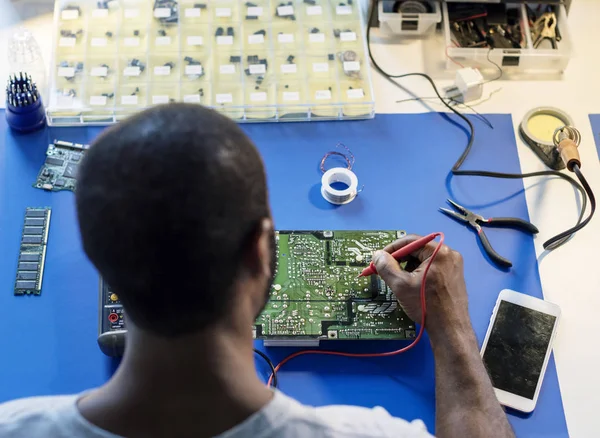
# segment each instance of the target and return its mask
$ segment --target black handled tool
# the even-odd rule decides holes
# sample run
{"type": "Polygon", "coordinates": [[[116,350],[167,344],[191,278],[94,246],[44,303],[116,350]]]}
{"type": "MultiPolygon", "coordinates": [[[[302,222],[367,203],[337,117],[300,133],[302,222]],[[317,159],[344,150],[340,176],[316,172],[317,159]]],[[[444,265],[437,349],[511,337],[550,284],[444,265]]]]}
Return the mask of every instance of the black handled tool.
{"type": "Polygon", "coordinates": [[[461,213],[459,213],[445,208],[440,208],[440,211],[455,219],[468,224],[476,230],[484,248],[487,254],[494,263],[501,267],[510,268],[512,265],[511,261],[503,257],[496,252],[491,245],[481,226],[482,225],[493,227],[514,228],[530,234],[536,234],[540,231],[534,225],[529,222],[519,218],[512,218],[508,217],[500,218],[492,218],[486,219],[479,215],[474,213],[453,201],[448,198],[448,203],[461,213]]]}

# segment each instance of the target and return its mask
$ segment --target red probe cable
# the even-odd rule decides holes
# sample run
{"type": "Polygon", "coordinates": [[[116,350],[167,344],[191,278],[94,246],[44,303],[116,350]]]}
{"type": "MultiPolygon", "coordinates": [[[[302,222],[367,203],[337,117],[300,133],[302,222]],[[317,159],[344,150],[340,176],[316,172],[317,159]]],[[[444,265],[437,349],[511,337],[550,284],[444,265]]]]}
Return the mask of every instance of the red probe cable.
{"type": "MultiPolygon", "coordinates": [[[[283,359],[275,368],[275,373],[279,371],[281,367],[292,359],[301,355],[310,354],[318,354],[349,357],[386,357],[396,355],[407,351],[415,346],[420,340],[424,332],[426,313],[425,290],[426,292],[426,280],[427,274],[437,254],[441,248],[444,242],[444,235],[441,231],[433,234],[433,235],[440,238],[439,242],[432,254],[426,266],[423,277],[420,290],[421,312],[421,323],[417,337],[407,346],[395,351],[380,353],[349,353],[325,350],[304,350],[293,353],[283,359]]],[[[270,375],[267,386],[271,386],[274,373],[270,375]]]]}

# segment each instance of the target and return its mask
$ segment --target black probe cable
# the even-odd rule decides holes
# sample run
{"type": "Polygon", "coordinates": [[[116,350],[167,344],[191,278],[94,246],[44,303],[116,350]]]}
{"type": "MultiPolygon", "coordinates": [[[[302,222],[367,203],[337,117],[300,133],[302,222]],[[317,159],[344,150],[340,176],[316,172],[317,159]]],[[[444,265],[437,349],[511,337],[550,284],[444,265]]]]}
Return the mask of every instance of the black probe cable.
{"type": "Polygon", "coordinates": [[[255,348],[254,349],[254,353],[258,354],[261,358],[263,358],[268,365],[270,367],[273,378],[272,379],[272,386],[273,388],[277,388],[277,375],[274,364],[273,363],[267,355],[261,351],[255,348]]]}
{"type": "Polygon", "coordinates": [[[595,211],[595,199],[590,187],[578,168],[575,172],[578,178],[586,188],[585,189],[570,176],[557,171],[551,170],[532,172],[523,174],[473,170],[459,170],[471,151],[475,135],[475,129],[471,121],[463,114],[446,102],[439,92],[432,78],[428,74],[417,72],[398,75],[391,75],[384,71],[375,60],[372,53],[370,43],[371,22],[373,19],[377,1],[372,5],[367,24],[367,46],[369,57],[374,68],[390,82],[399,88],[404,89],[393,79],[398,79],[413,76],[419,76],[425,78],[431,85],[436,95],[443,104],[466,123],[470,131],[468,143],[463,152],[451,169],[451,174],[455,176],[475,176],[508,179],[521,179],[542,176],[555,176],[567,180],[580,192],[582,199],[582,205],[576,225],[561,233],[551,238],[543,244],[544,249],[552,250],[567,242],[575,233],[588,224],[595,211]],[[587,219],[583,220],[587,206],[587,199],[586,192],[590,197],[592,209],[587,219]]]}

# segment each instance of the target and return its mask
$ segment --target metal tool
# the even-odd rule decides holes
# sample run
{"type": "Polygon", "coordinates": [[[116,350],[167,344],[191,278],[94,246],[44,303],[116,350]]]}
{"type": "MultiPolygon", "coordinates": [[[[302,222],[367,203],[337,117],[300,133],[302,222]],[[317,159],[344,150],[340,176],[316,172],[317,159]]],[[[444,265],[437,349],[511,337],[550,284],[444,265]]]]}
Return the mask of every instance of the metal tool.
{"type": "Polygon", "coordinates": [[[533,46],[537,49],[544,40],[550,40],[553,49],[557,49],[557,42],[556,29],[557,21],[556,14],[552,12],[548,12],[541,15],[535,22],[533,26],[535,34],[535,37],[533,42],[533,46]]]}
{"type": "Polygon", "coordinates": [[[492,227],[499,227],[512,228],[520,230],[530,234],[536,234],[540,231],[534,225],[529,222],[519,218],[512,218],[508,217],[502,218],[492,218],[486,219],[479,215],[474,213],[453,201],[448,199],[448,203],[454,207],[460,213],[440,207],[440,211],[457,220],[466,223],[476,230],[483,246],[487,254],[492,261],[499,266],[505,268],[511,268],[512,262],[498,254],[491,245],[481,226],[486,225],[492,227]]]}

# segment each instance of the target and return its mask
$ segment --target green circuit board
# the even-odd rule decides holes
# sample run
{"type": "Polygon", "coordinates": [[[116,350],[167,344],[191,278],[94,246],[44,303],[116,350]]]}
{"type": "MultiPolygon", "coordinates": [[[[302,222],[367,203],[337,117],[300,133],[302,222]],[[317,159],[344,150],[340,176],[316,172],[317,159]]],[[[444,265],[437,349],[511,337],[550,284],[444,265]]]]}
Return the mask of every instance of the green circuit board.
{"type": "Polygon", "coordinates": [[[256,321],[254,329],[254,338],[267,340],[304,339],[310,340],[411,339],[416,336],[415,324],[404,312],[388,286],[376,275],[358,278],[359,273],[370,263],[374,251],[405,235],[404,231],[374,231],[280,231],[276,233],[277,247],[277,269],[268,304],[256,321]]]}
{"type": "Polygon", "coordinates": [[[89,147],[89,145],[56,140],[48,146],[46,153],[46,158],[39,172],[33,187],[49,191],[60,191],[64,190],[75,191],[78,167],[85,152],[89,147]]]}

